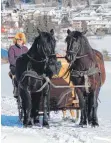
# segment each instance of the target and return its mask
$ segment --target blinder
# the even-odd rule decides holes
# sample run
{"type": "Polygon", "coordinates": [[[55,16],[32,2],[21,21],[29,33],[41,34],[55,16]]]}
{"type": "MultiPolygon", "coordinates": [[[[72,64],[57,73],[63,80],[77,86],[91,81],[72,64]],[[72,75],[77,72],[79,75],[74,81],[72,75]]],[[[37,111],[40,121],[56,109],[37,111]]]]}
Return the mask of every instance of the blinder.
{"type": "MultiPolygon", "coordinates": [[[[76,59],[77,54],[80,48],[80,47],[78,44],[76,47],[72,47],[74,46],[74,42],[78,42],[77,41],[75,37],[74,39],[74,37],[70,35],[70,39],[71,37],[70,43],[66,43],[69,44],[67,49],[66,56],[67,57],[65,57],[68,62],[74,62],[76,59]]],[[[76,44],[77,43],[75,43],[75,44],[76,44]]]]}

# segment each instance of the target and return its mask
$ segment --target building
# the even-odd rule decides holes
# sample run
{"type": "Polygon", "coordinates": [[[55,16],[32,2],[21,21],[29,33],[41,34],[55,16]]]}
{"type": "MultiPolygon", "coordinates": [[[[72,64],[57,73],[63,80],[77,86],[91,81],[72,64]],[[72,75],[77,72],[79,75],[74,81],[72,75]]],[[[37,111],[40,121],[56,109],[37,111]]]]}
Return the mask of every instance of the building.
{"type": "Polygon", "coordinates": [[[76,30],[80,30],[82,28],[81,25],[82,27],[82,22],[80,21],[75,21],[77,20],[73,21],[72,26],[72,28],[76,30]]]}
{"type": "Polygon", "coordinates": [[[43,0],[35,0],[35,4],[42,4],[43,2],[43,0]]]}
{"type": "Polygon", "coordinates": [[[35,2],[35,4],[40,4],[45,3],[46,5],[50,5],[50,6],[54,4],[56,2],[58,2],[58,0],[34,0],[35,2]]]}
{"type": "Polygon", "coordinates": [[[87,26],[88,24],[88,29],[92,29],[95,33],[98,29],[103,29],[103,30],[107,29],[109,31],[110,28],[111,30],[111,21],[103,20],[100,20],[96,21],[92,21],[88,22],[87,26]]]}

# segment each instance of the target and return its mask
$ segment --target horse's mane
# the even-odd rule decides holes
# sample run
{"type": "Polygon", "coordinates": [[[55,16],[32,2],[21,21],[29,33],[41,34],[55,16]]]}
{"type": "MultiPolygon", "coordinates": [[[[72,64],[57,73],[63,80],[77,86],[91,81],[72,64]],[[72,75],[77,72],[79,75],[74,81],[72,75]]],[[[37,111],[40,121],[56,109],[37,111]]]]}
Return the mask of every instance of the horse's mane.
{"type": "Polygon", "coordinates": [[[80,39],[81,48],[85,48],[86,51],[92,61],[95,62],[95,55],[91,46],[86,36],[82,35],[80,39]]]}
{"type": "Polygon", "coordinates": [[[69,42],[70,38],[73,37],[77,40],[78,38],[82,36],[82,33],[78,31],[73,31],[69,33],[65,40],[65,42],[69,42]]]}

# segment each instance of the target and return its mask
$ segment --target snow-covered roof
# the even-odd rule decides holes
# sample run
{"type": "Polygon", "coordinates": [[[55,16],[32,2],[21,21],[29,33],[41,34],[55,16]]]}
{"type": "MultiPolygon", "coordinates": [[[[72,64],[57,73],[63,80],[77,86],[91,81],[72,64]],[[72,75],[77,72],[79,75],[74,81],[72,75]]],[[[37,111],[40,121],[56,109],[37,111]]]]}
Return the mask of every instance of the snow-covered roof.
{"type": "Polygon", "coordinates": [[[89,25],[111,25],[111,21],[92,21],[87,24],[89,25]]]}
{"type": "Polygon", "coordinates": [[[33,13],[36,14],[41,13],[39,12],[41,11],[37,10],[33,13]]]}
{"type": "Polygon", "coordinates": [[[84,10],[79,13],[84,13],[82,14],[86,13],[90,13],[94,10],[84,10]]]}
{"type": "Polygon", "coordinates": [[[75,17],[71,19],[76,20],[87,20],[85,21],[90,20],[100,20],[100,18],[98,17],[75,17]]]}
{"type": "Polygon", "coordinates": [[[53,18],[52,21],[55,22],[59,22],[61,20],[57,18],[53,18]]]}

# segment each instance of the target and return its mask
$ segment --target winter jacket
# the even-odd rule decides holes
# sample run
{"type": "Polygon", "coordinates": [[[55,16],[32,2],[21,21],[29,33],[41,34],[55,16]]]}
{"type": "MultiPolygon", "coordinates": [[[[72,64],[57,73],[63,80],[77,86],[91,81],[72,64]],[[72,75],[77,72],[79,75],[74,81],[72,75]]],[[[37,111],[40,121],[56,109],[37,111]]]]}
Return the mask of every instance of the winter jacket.
{"type": "Polygon", "coordinates": [[[8,59],[10,64],[10,68],[13,75],[15,71],[15,69],[16,59],[21,55],[25,53],[27,53],[28,50],[29,49],[25,46],[20,47],[20,46],[16,44],[12,46],[9,48],[8,55],[8,59]]]}

